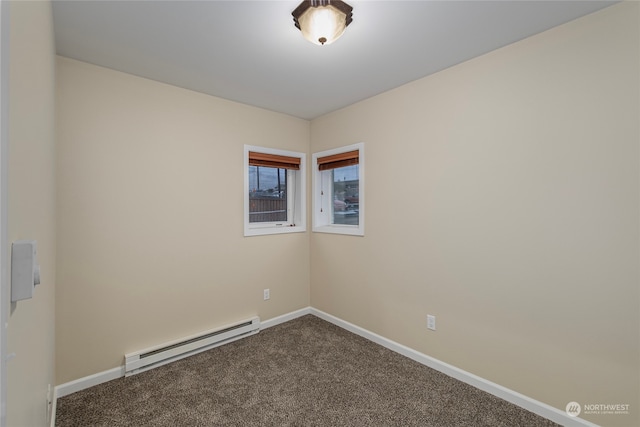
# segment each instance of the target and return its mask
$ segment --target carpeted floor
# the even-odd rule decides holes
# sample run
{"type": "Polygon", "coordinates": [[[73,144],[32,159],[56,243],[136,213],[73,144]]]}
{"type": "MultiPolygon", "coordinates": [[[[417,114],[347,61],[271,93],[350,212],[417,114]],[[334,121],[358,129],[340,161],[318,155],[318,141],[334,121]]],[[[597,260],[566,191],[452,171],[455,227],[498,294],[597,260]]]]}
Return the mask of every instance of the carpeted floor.
{"type": "Polygon", "coordinates": [[[258,334],[128,378],[118,379],[57,399],[56,426],[369,426],[557,426],[552,422],[418,363],[311,315],[308,315],[262,331],[258,334]]]}

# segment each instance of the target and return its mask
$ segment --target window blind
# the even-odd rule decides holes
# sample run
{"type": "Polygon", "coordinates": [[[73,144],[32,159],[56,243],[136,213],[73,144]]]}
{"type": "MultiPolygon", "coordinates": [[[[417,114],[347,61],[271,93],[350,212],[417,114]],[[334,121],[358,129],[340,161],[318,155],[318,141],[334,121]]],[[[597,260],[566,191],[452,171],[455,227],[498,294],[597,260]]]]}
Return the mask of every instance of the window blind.
{"type": "Polygon", "coordinates": [[[349,152],[340,153],[323,157],[319,157],[317,160],[319,170],[321,171],[339,168],[359,164],[359,150],[347,151],[349,152]]]}
{"type": "Polygon", "coordinates": [[[285,169],[300,170],[300,158],[294,157],[262,153],[249,151],[249,166],[262,166],[285,169]]]}

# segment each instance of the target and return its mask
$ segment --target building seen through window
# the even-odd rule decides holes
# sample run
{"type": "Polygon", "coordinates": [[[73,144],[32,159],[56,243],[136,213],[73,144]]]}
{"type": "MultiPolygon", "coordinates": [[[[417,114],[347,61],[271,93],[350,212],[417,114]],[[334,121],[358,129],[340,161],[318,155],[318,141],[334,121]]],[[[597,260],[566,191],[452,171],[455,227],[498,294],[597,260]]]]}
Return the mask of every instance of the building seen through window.
{"type": "Polygon", "coordinates": [[[249,222],[253,223],[258,222],[286,222],[288,213],[287,204],[287,169],[262,166],[249,166],[249,222]]]}
{"type": "Polygon", "coordinates": [[[359,221],[359,165],[353,165],[331,170],[332,176],[333,212],[333,224],[358,225],[359,221]]]}

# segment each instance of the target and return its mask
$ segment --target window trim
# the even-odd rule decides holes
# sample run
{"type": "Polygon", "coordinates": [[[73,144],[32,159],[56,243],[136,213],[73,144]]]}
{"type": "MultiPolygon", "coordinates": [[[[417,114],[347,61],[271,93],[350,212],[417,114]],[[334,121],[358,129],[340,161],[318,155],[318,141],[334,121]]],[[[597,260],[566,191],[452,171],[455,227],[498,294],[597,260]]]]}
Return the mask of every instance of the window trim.
{"type": "MultiPolygon", "coordinates": [[[[354,144],[312,154],[312,165],[313,169],[312,182],[313,193],[312,202],[312,231],[317,232],[349,235],[364,236],[365,188],[365,163],[364,142],[354,144]],[[349,164],[358,164],[359,192],[359,206],[358,225],[331,224],[332,208],[330,198],[322,194],[323,188],[330,184],[331,167],[322,166],[334,161],[343,162],[345,156],[351,159],[355,158],[353,151],[358,151],[357,161],[349,164]]],[[[336,167],[347,166],[345,164],[336,167]]]]}
{"type": "Polygon", "coordinates": [[[245,145],[243,166],[244,174],[244,189],[243,193],[244,201],[244,237],[262,235],[281,234],[301,232],[306,232],[306,153],[249,145],[245,145]],[[287,169],[287,178],[288,182],[287,189],[287,205],[293,216],[287,223],[277,225],[273,222],[249,223],[250,195],[249,182],[250,151],[253,154],[251,158],[260,157],[265,160],[277,156],[291,158],[289,165],[296,165],[297,167],[286,167],[274,165],[264,165],[270,167],[278,167],[287,169]],[[299,159],[297,163],[294,159],[299,159]]]}

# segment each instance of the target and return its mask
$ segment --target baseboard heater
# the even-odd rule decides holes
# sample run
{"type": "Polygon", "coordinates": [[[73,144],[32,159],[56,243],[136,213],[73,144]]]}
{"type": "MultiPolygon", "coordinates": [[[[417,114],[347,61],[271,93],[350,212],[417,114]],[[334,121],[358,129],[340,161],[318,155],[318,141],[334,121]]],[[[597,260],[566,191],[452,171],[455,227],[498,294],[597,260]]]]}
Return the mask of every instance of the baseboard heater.
{"type": "Polygon", "coordinates": [[[234,324],[211,330],[136,352],[130,353],[125,355],[125,376],[130,376],[213,348],[254,334],[258,333],[260,329],[260,319],[256,317],[234,324]]]}

